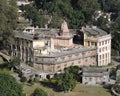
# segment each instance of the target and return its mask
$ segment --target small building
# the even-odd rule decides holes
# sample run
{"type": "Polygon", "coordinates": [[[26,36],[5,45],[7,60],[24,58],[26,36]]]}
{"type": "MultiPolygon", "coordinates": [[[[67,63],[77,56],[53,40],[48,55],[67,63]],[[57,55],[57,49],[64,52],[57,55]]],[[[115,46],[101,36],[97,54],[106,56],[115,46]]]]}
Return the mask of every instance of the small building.
{"type": "Polygon", "coordinates": [[[91,85],[101,84],[105,84],[109,82],[109,70],[108,69],[98,68],[83,68],[82,72],[83,70],[82,75],[82,84],[91,85]]]}

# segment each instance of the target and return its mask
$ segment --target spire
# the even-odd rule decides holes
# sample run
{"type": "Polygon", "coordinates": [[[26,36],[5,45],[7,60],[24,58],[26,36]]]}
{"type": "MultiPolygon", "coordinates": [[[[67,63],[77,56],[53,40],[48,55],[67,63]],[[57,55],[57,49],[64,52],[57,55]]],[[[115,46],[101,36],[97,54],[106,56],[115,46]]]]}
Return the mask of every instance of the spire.
{"type": "Polygon", "coordinates": [[[69,31],[68,26],[66,21],[64,20],[65,21],[61,24],[60,35],[61,36],[69,36],[69,31]]]}

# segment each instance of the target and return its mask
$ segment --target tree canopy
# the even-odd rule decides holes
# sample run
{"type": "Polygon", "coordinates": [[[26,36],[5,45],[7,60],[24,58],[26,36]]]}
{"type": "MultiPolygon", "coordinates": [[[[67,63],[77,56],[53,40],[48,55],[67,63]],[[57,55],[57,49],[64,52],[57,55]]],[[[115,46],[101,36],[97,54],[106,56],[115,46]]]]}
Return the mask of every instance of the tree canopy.
{"type": "Polygon", "coordinates": [[[1,9],[0,16],[0,23],[1,21],[0,28],[0,46],[1,44],[0,49],[4,48],[8,46],[12,43],[14,43],[13,37],[14,35],[13,30],[16,28],[17,24],[16,26],[17,22],[17,16],[18,18],[17,11],[16,0],[8,0],[10,1],[6,0],[0,0],[0,11],[1,9]]]}
{"type": "MultiPolygon", "coordinates": [[[[52,16],[51,20],[50,20],[51,22],[49,23],[49,27],[53,27],[58,28],[61,23],[61,20],[65,20],[69,23],[69,27],[72,28],[79,28],[85,23],[90,23],[92,20],[92,16],[94,12],[98,9],[99,9],[100,3],[98,3],[98,0],[84,0],[86,1],[82,0],[35,0],[35,3],[31,6],[34,6],[34,8],[31,8],[31,12],[35,7],[41,15],[45,15],[52,16]]],[[[37,16],[37,13],[35,13],[35,16],[37,16]]],[[[34,13],[35,12],[32,12],[28,14],[34,13]]],[[[40,20],[42,17],[39,18],[39,19],[40,20]]],[[[34,19],[32,18],[31,18],[32,20],[34,19]]],[[[29,16],[31,16],[30,14],[29,16]]],[[[37,21],[36,19],[35,21],[37,21]]],[[[26,12],[27,14],[27,11],[26,12]]]]}
{"type": "Polygon", "coordinates": [[[0,96],[23,96],[22,89],[21,85],[16,82],[15,78],[14,78],[11,76],[7,74],[1,73],[0,74],[0,96]]]}
{"type": "Polygon", "coordinates": [[[59,90],[66,92],[70,91],[75,87],[76,83],[76,81],[73,77],[73,75],[66,70],[64,73],[59,75],[58,78],[58,82],[57,80],[58,84],[57,84],[59,88],[59,90]]]}
{"type": "Polygon", "coordinates": [[[42,90],[44,89],[36,88],[34,92],[31,96],[48,96],[46,91],[42,90]]]}

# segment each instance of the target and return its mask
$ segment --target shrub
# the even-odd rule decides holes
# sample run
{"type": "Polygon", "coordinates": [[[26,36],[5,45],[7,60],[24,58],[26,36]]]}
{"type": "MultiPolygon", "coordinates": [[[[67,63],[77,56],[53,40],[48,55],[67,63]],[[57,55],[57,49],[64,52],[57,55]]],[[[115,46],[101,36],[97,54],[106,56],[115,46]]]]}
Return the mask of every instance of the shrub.
{"type": "Polygon", "coordinates": [[[20,81],[22,82],[26,82],[27,80],[27,78],[25,77],[21,77],[20,81]]]}

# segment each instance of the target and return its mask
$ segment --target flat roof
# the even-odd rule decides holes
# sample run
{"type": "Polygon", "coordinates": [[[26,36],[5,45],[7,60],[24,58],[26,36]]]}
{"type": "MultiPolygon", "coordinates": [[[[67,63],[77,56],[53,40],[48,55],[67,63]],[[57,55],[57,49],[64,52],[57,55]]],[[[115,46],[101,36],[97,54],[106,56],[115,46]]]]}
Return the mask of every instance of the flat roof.
{"type": "Polygon", "coordinates": [[[109,34],[107,32],[103,30],[98,28],[99,27],[94,26],[92,27],[86,26],[88,27],[84,27],[82,28],[83,32],[87,34],[88,35],[99,36],[97,37],[102,36],[109,34]]]}
{"type": "Polygon", "coordinates": [[[59,50],[58,52],[54,52],[49,54],[38,56],[35,57],[45,57],[43,58],[48,57],[56,57],[68,55],[80,52],[88,51],[92,50],[96,50],[96,47],[90,47],[86,46],[86,47],[72,48],[68,48],[67,50],[59,50]]]}

